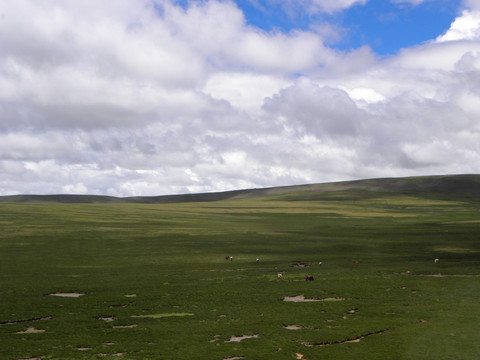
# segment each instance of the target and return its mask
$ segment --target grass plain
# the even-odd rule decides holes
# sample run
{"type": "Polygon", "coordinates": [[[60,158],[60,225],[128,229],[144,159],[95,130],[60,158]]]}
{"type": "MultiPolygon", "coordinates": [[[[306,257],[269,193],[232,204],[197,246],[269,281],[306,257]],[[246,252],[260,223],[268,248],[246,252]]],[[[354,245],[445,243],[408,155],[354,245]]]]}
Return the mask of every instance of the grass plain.
{"type": "Polygon", "coordinates": [[[282,194],[245,199],[165,204],[122,204],[0,203],[0,359],[214,359],[369,359],[476,359],[480,354],[478,331],[480,327],[480,197],[446,192],[437,193],[391,192],[360,190],[317,193],[294,189],[282,194]],[[284,302],[284,297],[300,296],[324,301],[284,302]],[[291,267],[294,262],[303,262],[310,267],[291,267]],[[313,274],[315,281],[304,281],[305,274],[313,274]]]}

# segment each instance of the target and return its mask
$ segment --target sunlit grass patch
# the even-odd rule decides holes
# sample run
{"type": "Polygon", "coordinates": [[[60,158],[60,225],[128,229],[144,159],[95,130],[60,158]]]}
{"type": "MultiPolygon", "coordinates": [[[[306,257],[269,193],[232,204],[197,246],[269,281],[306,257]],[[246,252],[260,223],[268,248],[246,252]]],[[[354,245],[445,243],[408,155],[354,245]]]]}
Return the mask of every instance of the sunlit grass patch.
{"type": "Polygon", "coordinates": [[[470,248],[454,247],[437,247],[433,249],[435,250],[433,251],[442,252],[452,253],[459,254],[478,253],[480,252],[480,250],[470,248]]]}

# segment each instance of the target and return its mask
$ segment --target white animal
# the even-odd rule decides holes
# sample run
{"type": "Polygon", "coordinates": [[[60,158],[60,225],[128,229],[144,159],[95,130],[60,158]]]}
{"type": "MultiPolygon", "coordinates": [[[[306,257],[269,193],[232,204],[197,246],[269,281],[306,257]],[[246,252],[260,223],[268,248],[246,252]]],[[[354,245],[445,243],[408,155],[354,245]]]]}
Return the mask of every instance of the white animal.
{"type": "Polygon", "coordinates": [[[258,258],[256,258],[256,262],[259,263],[260,261],[260,259],[258,258]]]}
{"type": "Polygon", "coordinates": [[[322,266],[322,262],[319,262],[318,265],[321,266],[322,266]]]}
{"type": "Polygon", "coordinates": [[[282,273],[278,273],[277,276],[278,278],[282,278],[283,276],[283,274],[282,273]]]}
{"type": "Polygon", "coordinates": [[[436,257],[434,260],[435,263],[438,263],[439,261],[438,257],[437,259],[436,257]]]}

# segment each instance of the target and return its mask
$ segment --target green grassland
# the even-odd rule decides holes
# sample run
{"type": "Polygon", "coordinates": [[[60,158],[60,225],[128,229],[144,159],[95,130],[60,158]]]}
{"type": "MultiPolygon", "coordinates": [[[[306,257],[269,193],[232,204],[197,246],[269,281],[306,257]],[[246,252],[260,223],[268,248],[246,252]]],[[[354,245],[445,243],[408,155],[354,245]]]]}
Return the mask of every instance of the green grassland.
{"type": "Polygon", "coordinates": [[[128,203],[0,203],[0,359],[7,359],[225,359],[230,358],[259,359],[477,359],[480,354],[478,335],[480,321],[480,196],[466,191],[386,191],[382,189],[354,189],[317,192],[301,187],[267,195],[222,200],[152,204],[128,203]],[[285,302],[285,296],[299,296],[323,301],[285,302]],[[254,336],[238,342],[228,342],[233,336],[254,336]],[[84,294],[78,297],[50,296],[63,293],[84,294]],[[294,262],[306,263],[309,267],[291,267],[294,262]],[[305,274],[313,274],[315,281],[304,281],[305,274]],[[295,324],[298,330],[284,328],[295,324]]]}

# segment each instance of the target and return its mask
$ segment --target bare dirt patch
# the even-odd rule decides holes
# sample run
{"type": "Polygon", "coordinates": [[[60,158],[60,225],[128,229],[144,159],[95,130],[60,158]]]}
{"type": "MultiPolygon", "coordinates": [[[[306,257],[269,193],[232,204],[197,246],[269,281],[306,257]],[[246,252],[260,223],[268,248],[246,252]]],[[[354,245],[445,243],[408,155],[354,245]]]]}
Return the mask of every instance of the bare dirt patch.
{"type": "Polygon", "coordinates": [[[72,298],[76,298],[86,295],[83,293],[54,293],[50,294],[47,295],[51,296],[62,297],[72,298]]]}
{"type": "Polygon", "coordinates": [[[286,325],[288,326],[283,326],[284,329],[291,330],[299,330],[304,329],[304,327],[297,325],[286,325]]]}
{"type": "Polygon", "coordinates": [[[297,295],[299,296],[288,296],[284,297],[283,301],[288,302],[313,302],[332,301],[343,301],[346,299],[342,298],[332,298],[334,297],[324,298],[320,299],[306,298],[302,295],[297,295]]]}
{"type": "Polygon", "coordinates": [[[298,295],[300,296],[288,296],[284,297],[283,301],[288,302],[314,302],[321,301],[318,299],[306,298],[302,295],[298,295]]]}
{"type": "Polygon", "coordinates": [[[107,322],[112,322],[116,319],[113,317],[100,317],[97,319],[107,322]]]}
{"type": "Polygon", "coordinates": [[[233,342],[239,342],[248,339],[256,338],[260,338],[260,335],[258,334],[254,334],[256,335],[251,335],[233,336],[229,339],[231,340],[224,341],[228,343],[233,342]]]}

